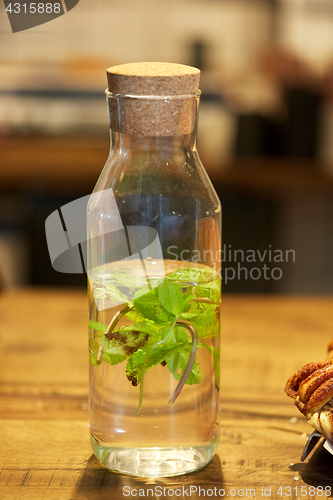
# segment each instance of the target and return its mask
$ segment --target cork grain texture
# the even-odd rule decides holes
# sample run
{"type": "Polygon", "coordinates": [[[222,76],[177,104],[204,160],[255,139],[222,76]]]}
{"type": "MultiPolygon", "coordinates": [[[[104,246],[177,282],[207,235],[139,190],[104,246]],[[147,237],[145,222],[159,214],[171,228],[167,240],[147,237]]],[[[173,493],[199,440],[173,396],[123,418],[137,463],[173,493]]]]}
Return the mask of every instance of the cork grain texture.
{"type": "Polygon", "coordinates": [[[160,136],[183,135],[191,133],[194,128],[198,98],[197,95],[199,86],[200,70],[189,66],[179,64],[159,62],[143,62],[141,63],[132,63],[115,66],[107,69],[108,91],[113,95],[109,99],[110,111],[114,129],[119,132],[131,135],[146,136],[160,136]]]}
{"type": "Polygon", "coordinates": [[[120,65],[112,67],[107,70],[108,84],[109,91],[114,94],[131,95],[163,95],[167,96],[175,95],[192,94],[196,93],[199,87],[200,70],[186,65],[170,63],[146,62],[141,63],[132,63],[120,65]]]}

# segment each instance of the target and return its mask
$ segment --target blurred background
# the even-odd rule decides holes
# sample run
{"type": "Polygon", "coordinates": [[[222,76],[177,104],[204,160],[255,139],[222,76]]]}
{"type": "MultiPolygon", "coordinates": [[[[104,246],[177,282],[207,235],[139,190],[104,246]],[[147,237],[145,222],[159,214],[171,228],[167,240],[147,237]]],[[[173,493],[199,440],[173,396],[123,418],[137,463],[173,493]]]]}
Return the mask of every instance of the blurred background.
{"type": "Polygon", "coordinates": [[[231,293],[331,294],[333,290],[333,51],[333,4],[330,0],[86,0],[65,15],[41,26],[13,34],[2,2],[0,2],[0,271],[6,286],[37,285],[85,286],[85,276],[58,273],[52,270],[45,238],[45,218],[62,205],[91,192],[108,155],[109,129],[104,90],[106,86],[105,69],[112,65],[136,61],[170,61],[198,66],[202,71],[198,142],[199,154],[223,203],[223,243],[225,250],[259,251],[255,262],[242,262],[226,252],[226,267],[235,269],[236,278],[224,283],[224,292],[231,293]],[[238,262],[250,272],[253,267],[281,268],[282,274],[279,280],[253,272],[253,278],[237,271],[238,262]],[[281,250],[279,261],[269,260],[269,251],[281,250]]]}

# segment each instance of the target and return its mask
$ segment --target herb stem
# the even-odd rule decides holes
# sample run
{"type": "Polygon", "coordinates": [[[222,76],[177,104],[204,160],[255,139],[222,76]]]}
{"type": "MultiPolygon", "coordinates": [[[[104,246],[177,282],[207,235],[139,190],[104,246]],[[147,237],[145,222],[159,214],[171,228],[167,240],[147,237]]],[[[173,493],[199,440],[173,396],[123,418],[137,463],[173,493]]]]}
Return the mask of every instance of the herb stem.
{"type": "Polygon", "coordinates": [[[132,305],[127,304],[124,309],[121,310],[117,312],[108,325],[106,330],[104,334],[106,336],[111,332],[112,332],[117,324],[122,318],[125,314],[127,314],[130,310],[134,308],[132,305]]]}
{"type": "Polygon", "coordinates": [[[176,317],[168,333],[165,338],[155,344],[154,347],[158,346],[162,344],[168,339],[172,332],[178,320],[176,317]]]}
{"type": "Polygon", "coordinates": [[[169,405],[175,402],[185,384],[188,377],[192,369],[195,360],[197,347],[198,338],[197,337],[197,333],[194,327],[185,321],[178,319],[176,323],[185,328],[190,332],[192,339],[192,346],[190,355],[188,363],[180,380],[170,400],[169,401],[169,405]]]}
{"type": "Polygon", "coordinates": [[[194,298],[190,301],[193,302],[197,302],[201,303],[214,304],[219,305],[219,302],[215,302],[207,298],[194,298]]]}
{"type": "Polygon", "coordinates": [[[103,353],[104,350],[102,346],[100,346],[98,351],[97,360],[97,365],[100,365],[102,361],[103,353]]]}

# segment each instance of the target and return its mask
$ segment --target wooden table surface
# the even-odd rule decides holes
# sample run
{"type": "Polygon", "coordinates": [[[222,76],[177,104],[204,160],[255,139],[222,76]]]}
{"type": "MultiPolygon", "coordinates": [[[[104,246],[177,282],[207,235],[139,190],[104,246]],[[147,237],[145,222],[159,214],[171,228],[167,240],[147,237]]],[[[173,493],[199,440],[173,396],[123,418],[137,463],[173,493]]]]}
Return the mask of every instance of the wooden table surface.
{"type": "Polygon", "coordinates": [[[0,345],[1,351],[0,376],[0,500],[96,500],[144,497],[161,498],[200,498],[195,486],[214,498],[219,498],[224,493],[230,497],[286,498],[326,498],[316,487],[333,488],[333,457],[320,445],[305,463],[300,462],[301,451],[312,429],[283,392],[286,379],[304,363],[325,358],[326,346],[333,334],[333,298],[228,296],[224,298],[222,312],[222,348],[221,441],[217,454],[209,465],[196,473],[165,479],[139,479],[113,473],[102,467],[92,453],[89,442],[87,405],[88,398],[87,306],[84,292],[41,289],[12,290],[0,296],[0,345]],[[163,490],[154,490],[159,485],[163,490]]]}

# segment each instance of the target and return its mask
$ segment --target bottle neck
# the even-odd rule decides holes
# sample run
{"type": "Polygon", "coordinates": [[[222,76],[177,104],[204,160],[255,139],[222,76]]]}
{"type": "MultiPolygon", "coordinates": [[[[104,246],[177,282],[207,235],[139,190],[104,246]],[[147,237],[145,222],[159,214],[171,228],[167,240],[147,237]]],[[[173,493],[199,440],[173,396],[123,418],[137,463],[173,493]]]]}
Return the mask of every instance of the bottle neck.
{"type": "Polygon", "coordinates": [[[134,152],[137,151],[142,153],[147,152],[159,152],[160,155],[165,156],[169,156],[172,151],[180,150],[182,151],[187,150],[192,151],[196,151],[196,136],[195,132],[181,136],[166,136],[156,137],[152,136],[148,137],[133,136],[117,132],[111,126],[111,147],[112,151],[117,151],[118,154],[126,154],[130,151],[134,152]]]}
{"type": "Polygon", "coordinates": [[[107,93],[111,135],[111,149],[118,154],[125,154],[130,151],[153,152],[170,157],[171,151],[180,150],[196,151],[197,114],[198,116],[199,95],[171,96],[117,96],[107,93]]]}

